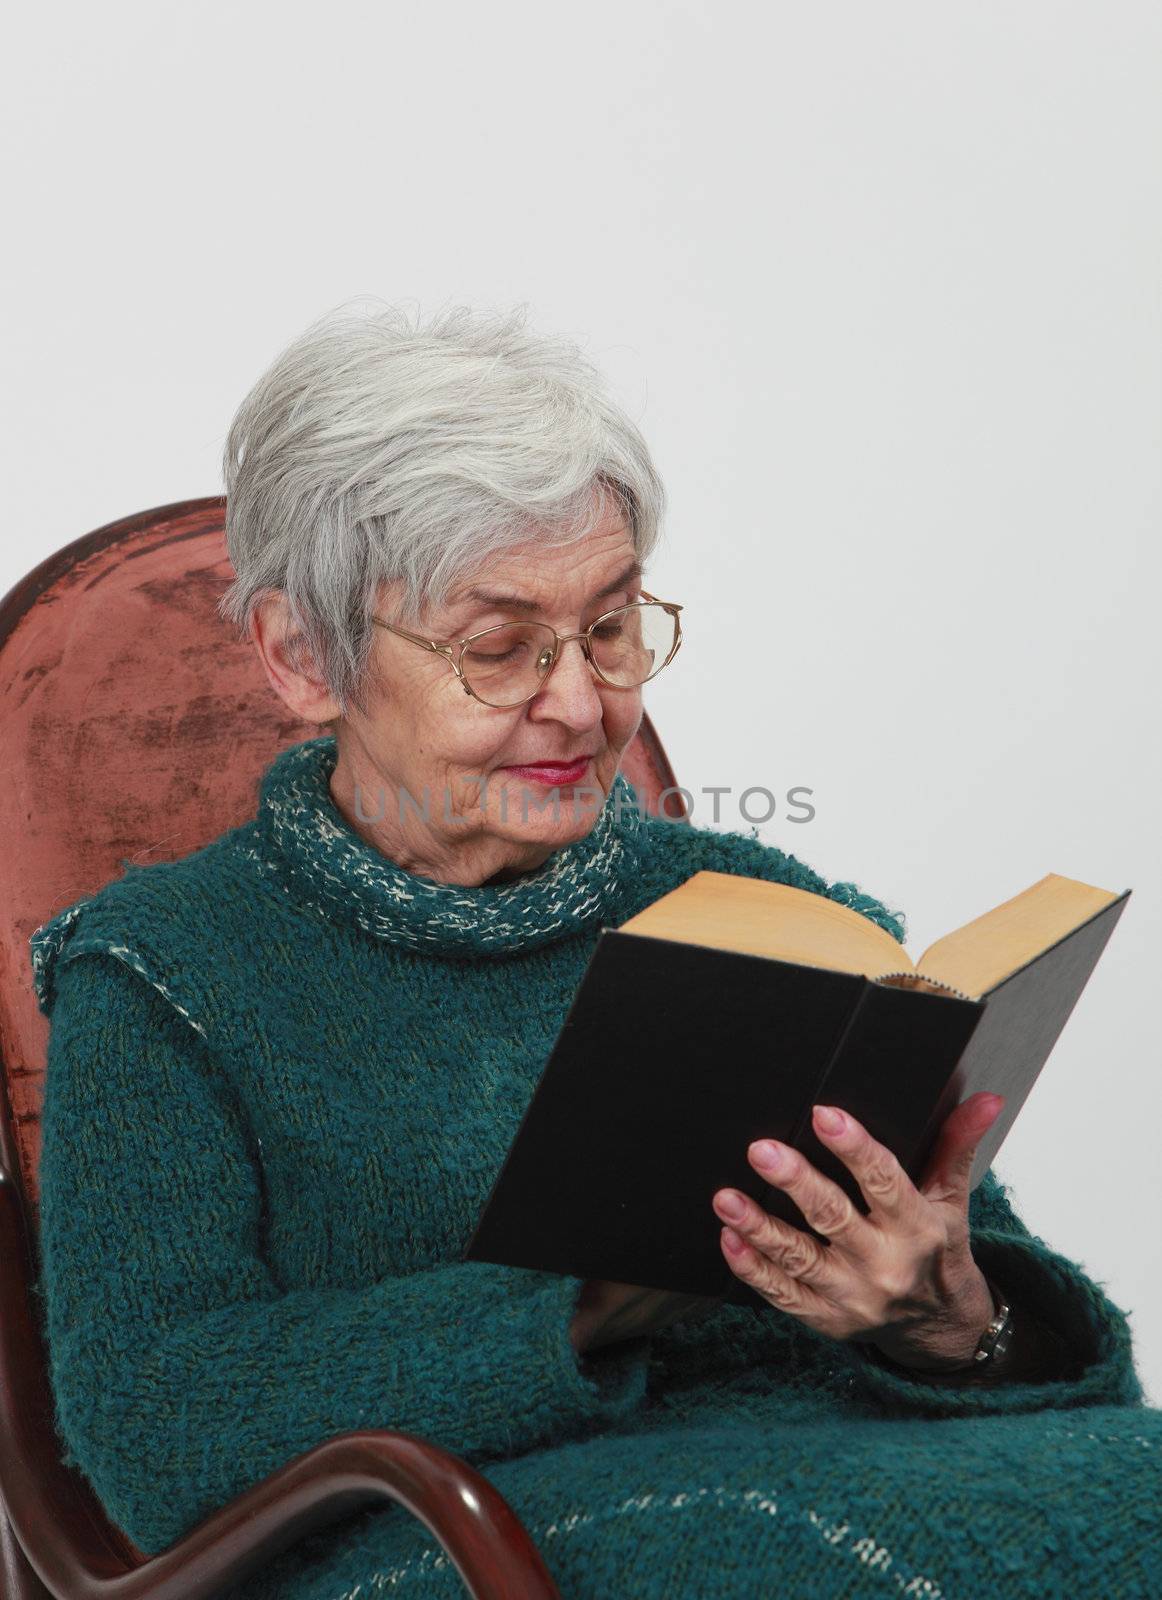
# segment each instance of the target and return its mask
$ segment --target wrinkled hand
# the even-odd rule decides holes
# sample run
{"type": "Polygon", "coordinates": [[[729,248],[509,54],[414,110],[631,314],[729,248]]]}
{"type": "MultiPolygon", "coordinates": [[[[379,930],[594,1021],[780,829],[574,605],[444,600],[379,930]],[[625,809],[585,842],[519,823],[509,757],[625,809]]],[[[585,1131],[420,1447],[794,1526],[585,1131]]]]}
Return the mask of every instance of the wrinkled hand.
{"type": "Polygon", "coordinates": [[[719,1189],[712,1198],[715,1211],[724,1223],[721,1246],[732,1271],[773,1305],[831,1338],[869,1342],[897,1364],[923,1371],[949,1371],[970,1366],[977,1341],[993,1315],[992,1292],[971,1254],[968,1216],[970,1171],[977,1146],[1004,1106],[1004,1097],[978,1092],[947,1117],[918,1190],[891,1151],[872,1138],[860,1122],[841,1112],[842,1126],[833,1132],[823,1124],[829,1107],[814,1107],[813,1125],[818,1138],[852,1171],[871,1210],[864,1217],[841,1188],[798,1152],[776,1141],[760,1140],[748,1147],[748,1160],[766,1181],[786,1192],[825,1242],[769,1214],[737,1190],[719,1189]]]}

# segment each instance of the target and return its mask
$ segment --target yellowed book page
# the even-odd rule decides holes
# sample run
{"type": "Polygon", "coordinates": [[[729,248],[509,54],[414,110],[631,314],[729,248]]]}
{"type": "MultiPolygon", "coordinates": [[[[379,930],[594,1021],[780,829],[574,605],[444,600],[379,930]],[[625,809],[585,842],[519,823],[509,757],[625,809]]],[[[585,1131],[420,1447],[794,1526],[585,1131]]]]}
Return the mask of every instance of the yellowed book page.
{"type": "Polygon", "coordinates": [[[933,943],[915,965],[918,973],[957,986],[975,1000],[1064,937],[1118,897],[1116,893],[1050,873],[1024,891],[933,943]]]}
{"type": "Polygon", "coordinates": [[[866,976],[913,966],[910,958],[891,934],[858,912],[819,894],[768,881],[703,870],[619,926],[621,931],[726,949],[866,976]]]}

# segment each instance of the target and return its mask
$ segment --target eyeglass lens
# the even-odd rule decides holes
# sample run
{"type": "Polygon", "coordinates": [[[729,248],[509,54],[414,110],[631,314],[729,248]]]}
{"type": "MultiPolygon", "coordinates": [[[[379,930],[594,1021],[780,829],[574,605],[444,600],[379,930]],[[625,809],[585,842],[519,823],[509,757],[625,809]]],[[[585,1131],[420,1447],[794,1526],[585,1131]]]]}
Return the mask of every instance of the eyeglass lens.
{"type": "MultiPolygon", "coordinates": [[[[494,705],[516,705],[535,695],[553,663],[554,635],[548,625],[532,622],[513,622],[486,631],[465,648],[459,665],[470,687],[479,698],[494,705]]],[[[664,666],[675,645],[678,619],[659,604],[649,603],[624,608],[605,616],[589,635],[593,658],[601,676],[613,686],[631,687],[643,684],[664,666]]]]}

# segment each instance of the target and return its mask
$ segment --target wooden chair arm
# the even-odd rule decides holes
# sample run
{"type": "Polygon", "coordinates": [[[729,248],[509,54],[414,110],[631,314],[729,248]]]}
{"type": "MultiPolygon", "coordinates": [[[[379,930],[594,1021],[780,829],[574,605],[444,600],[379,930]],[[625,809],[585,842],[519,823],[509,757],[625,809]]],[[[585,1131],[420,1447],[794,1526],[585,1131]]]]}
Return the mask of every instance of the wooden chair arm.
{"type": "Polygon", "coordinates": [[[44,1345],[33,1311],[31,1258],[17,1188],[9,1173],[0,1166],[0,1496],[17,1541],[53,1600],[210,1600],[309,1535],[374,1503],[398,1503],[423,1522],[457,1569],[472,1600],[561,1600],[533,1541],[501,1495],[480,1473],[447,1451],[412,1435],[386,1430],[344,1432],[297,1457],[202,1522],[168,1550],[149,1558],[136,1551],[109,1521],[87,1482],[60,1462],[44,1345]]]}

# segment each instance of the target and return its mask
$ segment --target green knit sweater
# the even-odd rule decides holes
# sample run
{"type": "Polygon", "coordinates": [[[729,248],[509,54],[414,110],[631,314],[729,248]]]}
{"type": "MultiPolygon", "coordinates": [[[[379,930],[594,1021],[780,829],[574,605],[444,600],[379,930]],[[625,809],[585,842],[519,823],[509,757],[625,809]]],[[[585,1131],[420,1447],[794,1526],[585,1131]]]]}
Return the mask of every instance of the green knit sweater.
{"type": "MultiPolygon", "coordinates": [[[[1162,1594],[1157,1503],[1161,1412],[1143,1406],[1126,1317],[1078,1266],[1026,1231],[993,1173],[972,1195],[973,1250],[979,1263],[1067,1343],[1071,1364],[1049,1381],[951,1389],[874,1363],[859,1346],[818,1336],[775,1308],[737,1306],[578,1358],[567,1335],[580,1280],[460,1259],[598,937],[703,867],[788,882],[848,904],[903,938],[902,919],[849,883],[828,884],[800,861],[756,839],[642,816],[622,775],[590,834],[520,879],[473,889],[406,874],[357,836],[330,799],[335,742],[327,735],[284,750],[263,778],[256,817],[178,862],[136,868],[38,928],[30,950],[39,1001],[51,1024],[42,1150],[42,1280],[57,1420],[67,1460],[87,1476],[112,1518],[144,1552],[159,1552],[217,1508],[314,1445],[348,1429],[396,1428],[436,1442],[484,1470],[525,1522],[568,1600],[840,1595],[1009,1596],[1162,1594]]],[[[382,1593],[458,1596],[459,1580],[421,1524],[390,1505],[367,1510],[298,1544],[230,1594],[229,1600],[364,1600],[382,1593]]]]}

